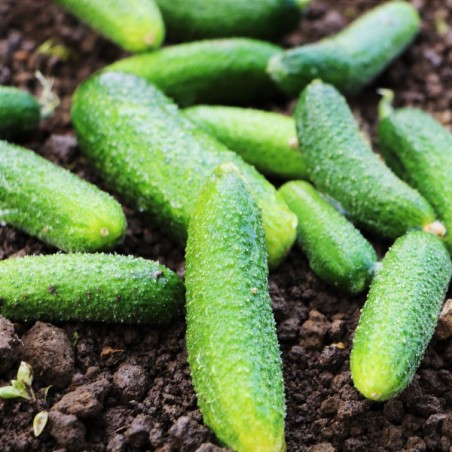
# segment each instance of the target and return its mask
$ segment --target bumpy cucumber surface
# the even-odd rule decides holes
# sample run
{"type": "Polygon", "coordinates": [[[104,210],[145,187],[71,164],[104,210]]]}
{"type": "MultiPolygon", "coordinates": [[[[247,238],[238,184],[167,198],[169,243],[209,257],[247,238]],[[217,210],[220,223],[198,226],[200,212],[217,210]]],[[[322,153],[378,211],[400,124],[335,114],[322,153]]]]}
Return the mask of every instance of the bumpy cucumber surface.
{"type": "Polygon", "coordinates": [[[421,231],[412,231],[397,240],[383,259],[381,268],[372,281],[369,294],[361,315],[354,339],[351,355],[351,369],[354,386],[366,397],[373,400],[384,401],[396,395],[406,387],[413,377],[435,328],[436,323],[452,273],[452,263],[443,242],[435,235],[421,231]]]}
{"type": "Polygon", "coordinates": [[[109,39],[130,52],[141,52],[159,47],[164,40],[165,30],[164,23],[159,9],[153,0],[53,0],[81,20],[89,25],[109,39]]]}
{"type": "Polygon", "coordinates": [[[245,36],[265,39],[277,37],[290,31],[296,26],[300,14],[300,10],[295,0],[199,0],[155,0],[162,12],[170,37],[181,40],[223,37],[245,36]]]}
{"type": "Polygon", "coordinates": [[[179,104],[185,106],[200,103],[241,104],[268,99],[277,96],[277,88],[264,70],[270,57],[281,51],[280,47],[262,41],[240,38],[232,38],[220,40],[206,40],[187,44],[183,44],[167,47],[156,52],[130,57],[108,66],[107,71],[112,70],[130,73],[145,78],[155,85],[179,104]]]}
{"type": "Polygon", "coordinates": [[[412,41],[420,29],[420,20],[417,11],[410,3],[402,1],[390,1],[375,8],[354,22],[338,34],[315,43],[295,48],[273,57],[270,61],[268,67],[268,72],[282,90],[290,95],[296,95],[312,80],[318,78],[332,84],[345,93],[357,93],[383,71],[412,41]]]}
{"type": "Polygon", "coordinates": [[[247,108],[215,106],[196,106],[185,110],[186,116],[224,144],[230,149],[239,154],[244,160],[253,165],[261,172],[268,175],[287,179],[302,178],[307,178],[306,166],[302,154],[299,149],[294,122],[292,118],[276,113],[247,108]]]}
{"type": "Polygon", "coordinates": [[[352,220],[376,234],[390,238],[396,238],[411,229],[423,229],[435,220],[435,215],[430,205],[419,193],[397,177],[372,150],[360,130],[345,100],[333,86],[315,80],[304,89],[297,104],[295,115],[299,142],[306,161],[309,177],[319,190],[339,202],[352,220]]]}
{"type": "Polygon", "coordinates": [[[284,428],[285,404],[280,356],[269,294],[265,244],[259,210],[252,197],[248,185],[231,164],[223,164],[209,179],[199,197],[190,223],[186,253],[187,325],[187,340],[188,358],[194,385],[198,396],[198,402],[206,424],[210,426],[219,438],[235,451],[285,451],[284,428]]]}
{"type": "Polygon", "coordinates": [[[169,233],[184,242],[189,221],[197,196],[213,170],[221,163],[232,161],[243,173],[252,187],[253,194],[261,210],[266,234],[270,265],[275,266],[281,261],[295,240],[296,228],[296,217],[288,208],[273,186],[252,167],[185,117],[175,104],[156,88],[141,78],[132,75],[113,72],[98,74],[80,86],[74,97],[72,117],[81,148],[108,183],[131,204],[148,213],[169,233]]]}
{"type": "Polygon", "coordinates": [[[297,235],[299,245],[308,257],[310,266],[317,275],[328,283],[339,289],[352,294],[360,292],[366,288],[372,276],[377,257],[372,246],[351,223],[317,192],[309,183],[301,181],[292,181],[283,185],[279,191],[289,207],[298,217],[297,235]]]}
{"type": "Polygon", "coordinates": [[[156,323],[167,322],[182,309],[184,301],[184,286],[176,274],[165,267],[153,261],[125,256],[104,254],[60,254],[41,256],[34,256],[0,261],[0,314],[9,319],[21,321],[41,320],[54,321],[93,321],[131,323],[156,323]]]}
{"type": "Polygon", "coordinates": [[[36,129],[39,123],[40,117],[40,107],[38,101],[30,94],[14,87],[4,86],[0,86],[0,138],[10,138],[16,135],[36,129]]]}
{"type": "Polygon", "coordinates": [[[446,228],[445,241],[452,254],[452,134],[433,118],[421,110],[410,108],[403,108],[391,112],[381,119],[378,129],[378,140],[380,149],[390,167],[403,179],[418,190],[431,204],[435,209],[446,228]]]}
{"type": "Polygon", "coordinates": [[[31,151],[0,140],[0,221],[20,229],[64,251],[83,251],[90,252],[113,247],[122,239],[126,226],[125,216],[119,203],[110,196],[93,185],[64,169],[57,166],[31,151]]]}

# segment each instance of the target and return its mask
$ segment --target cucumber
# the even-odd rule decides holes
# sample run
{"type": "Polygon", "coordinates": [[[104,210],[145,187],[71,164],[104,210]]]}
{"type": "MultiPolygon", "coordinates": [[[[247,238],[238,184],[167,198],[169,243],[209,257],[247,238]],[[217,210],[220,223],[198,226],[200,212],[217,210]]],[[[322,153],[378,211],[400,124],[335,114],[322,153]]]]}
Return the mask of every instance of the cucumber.
{"type": "Polygon", "coordinates": [[[278,346],[268,284],[268,272],[264,236],[259,209],[253,199],[248,185],[232,164],[227,163],[220,166],[206,183],[199,197],[190,222],[186,252],[187,326],[187,340],[188,360],[199,406],[205,422],[226,445],[236,451],[285,451],[284,428],[285,405],[280,353],[278,346]]]}
{"type": "Polygon", "coordinates": [[[159,9],[153,0],[54,0],[56,4],[62,7],[103,35],[124,49],[133,52],[142,52],[159,47],[164,40],[165,30],[164,23],[159,9]]]}
{"type": "Polygon", "coordinates": [[[40,107],[38,102],[35,97],[28,93],[14,87],[4,86],[0,86],[0,138],[10,138],[17,135],[37,129],[40,119],[40,107]]]}
{"type": "Polygon", "coordinates": [[[295,0],[186,0],[155,0],[160,8],[168,29],[168,33],[171,38],[182,40],[189,40],[207,38],[243,36],[267,39],[276,38],[295,29],[300,15],[300,9],[295,0]]]}
{"type": "Polygon", "coordinates": [[[315,184],[318,190],[336,200],[353,220],[366,229],[382,236],[394,239],[411,229],[428,229],[435,220],[435,215],[430,205],[418,192],[399,179],[391,171],[372,150],[359,128],[345,100],[333,86],[315,80],[302,92],[296,108],[295,116],[299,142],[306,162],[310,180],[315,184]]]}
{"type": "Polygon", "coordinates": [[[445,241],[452,254],[452,134],[428,114],[418,109],[410,108],[404,108],[393,111],[390,106],[390,102],[393,97],[392,93],[387,93],[380,106],[381,118],[378,129],[378,137],[379,147],[386,161],[396,174],[418,190],[432,205],[448,231],[445,237],[445,241]]]}
{"type": "Polygon", "coordinates": [[[399,56],[414,39],[420,28],[420,19],[417,11],[410,3],[402,1],[391,1],[377,7],[367,13],[336,35],[322,40],[318,42],[291,49],[272,57],[267,68],[268,72],[282,90],[289,95],[296,95],[312,80],[318,78],[332,84],[344,93],[353,94],[357,93],[378,76],[395,58],[399,56]]]}
{"type": "Polygon", "coordinates": [[[232,161],[240,168],[252,187],[253,193],[262,212],[270,265],[275,266],[279,264],[295,240],[296,228],[296,217],[289,210],[272,185],[252,167],[243,160],[189,121],[171,100],[144,79],[129,74],[104,72],[93,77],[78,88],[73,100],[72,117],[81,148],[108,184],[112,187],[130,204],[147,213],[169,233],[181,242],[185,242],[188,224],[197,196],[213,170],[221,163],[232,161]]]}
{"type": "Polygon", "coordinates": [[[65,251],[80,251],[91,252],[112,247],[122,240],[126,226],[126,220],[121,207],[111,196],[84,180],[64,169],[57,166],[31,151],[4,141],[0,141],[0,221],[22,230],[65,251]]]}
{"type": "Polygon", "coordinates": [[[373,400],[384,401],[396,395],[406,387],[411,380],[420,362],[434,330],[452,273],[452,263],[443,242],[435,235],[421,231],[412,231],[397,240],[383,259],[381,268],[374,278],[355,334],[351,356],[351,372],[355,387],[366,397],[373,400]]]}
{"type": "Polygon", "coordinates": [[[279,47],[262,41],[240,38],[217,40],[207,40],[167,47],[156,52],[129,57],[107,67],[107,71],[115,70],[129,73],[146,78],[179,104],[185,106],[201,103],[242,104],[270,99],[276,96],[278,90],[265,71],[268,59],[283,49],[279,47]]]}
{"type": "Polygon", "coordinates": [[[302,181],[292,181],[283,185],[279,190],[290,209],[297,215],[298,219],[297,233],[299,245],[308,258],[310,267],[321,279],[342,291],[354,294],[361,292],[366,288],[372,277],[377,258],[372,246],[351,223],[318,193],[309,183],[302,181]]]}
{"type": "Polygon", "coordinates": [[[298,146],[294,120],[281,114],[247,108],[214,106],[194,106],[185,111],[186,116],[243,158],[247,162],[253,165],[263,174],[288,179],[307,178],[305,162],[298,146]]]}
{"type": "Polygon", "coordinates": [[[90,321],[115,322],[135,324],[142,323],[160,323],[169,321],[172,317],[181,311],[184,303],[184,286],[176,274],[165,267],[153,261],[127,256],[104,254],[89,254],[76,253],[68,255],[60,254],[9,259],[0,262],[0,315],[18,321],[44,320],[49,321],[90,321]]]}

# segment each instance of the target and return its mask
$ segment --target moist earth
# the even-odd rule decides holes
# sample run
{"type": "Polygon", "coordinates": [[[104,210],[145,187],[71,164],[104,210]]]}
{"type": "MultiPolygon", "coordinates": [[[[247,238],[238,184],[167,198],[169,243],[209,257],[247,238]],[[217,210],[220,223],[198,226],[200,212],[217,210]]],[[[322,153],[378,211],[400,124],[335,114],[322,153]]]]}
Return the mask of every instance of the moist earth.
{"type": "MultiPolygon", "coordinates": [[[[224,450],[209,429],[203,425],[190,378],[184,341],[185,325],[183,317],[162,328],[80,323],[12,323],[0,317],[0,386],[14,378],[21,358],[31,363],[35,373],[35,391],[51,385],[46,401],[39,405],[26,401],[0,401],[0,451],[187,451],[210,452],[224,450]],[[40,437],[34,438],[32,431],[32,418],[41,409],[50,410],[49,422],[40,437]]],[[[353,335],[365,296],[350,297],[335,293],[311,272],[303,255],[294,247],[283,265],[270,275],[270,288],[282,352],[287,402],[286,434],[288,451],[450,451],[452,444],[452,341],[450,301],[439,328],[411,384],[401,395],[385,403],[368,402],[354,390],[349,371],[349,356],[353,335]]],[[[62,101],[52,117],[44,121],[37,132],[19,138],[18,142],[101,187],[105,188],[80,153],[71,127],[69,111],[71,95],[78,84],[98,69],[126,54],[46,0],[0,0],[0,84],[10,84],[26,89],[39,96],[43,91],[35,76],[37,70],[53,82],[53,90],[62,101]]],[[[448,127],[452,124],[452,0],[414,0],[422,15],[422,31],[413,46],[364,92],[351,100],[352,107],[364,130],[374,139],[379,86],[396,90],[396,105],[411,105],[423,107],[448,127]]],[[[314,1],[296,31],[280,41],[287,47],[315,41],[338,30],[376,4],[366,0],[314,1]]],[[[126,238],[116,252],[158,260],[184,276],[183,250],[175,245],[145,217],[124,206],[129,225],[126,238]]],[[[36,254],[53,254],[56,250],[10,227],[0,227],[0,259],[36,254]]],[[[281,101],[263,107],[290,114],[295,102],[281,101]]],[[[381,258],[389,244],[369,236],[381,258]]]]}

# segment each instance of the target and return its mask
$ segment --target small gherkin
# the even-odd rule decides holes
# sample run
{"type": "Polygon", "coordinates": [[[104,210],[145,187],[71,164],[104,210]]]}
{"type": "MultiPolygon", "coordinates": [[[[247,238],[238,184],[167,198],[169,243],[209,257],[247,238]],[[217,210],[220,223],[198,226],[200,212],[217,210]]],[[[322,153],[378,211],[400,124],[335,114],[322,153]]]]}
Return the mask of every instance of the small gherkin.
{"type": "Polygon", "coordinates": [[[114,247],[122,240],[126,227],[126,220],[120,204],[111,196],[97,187],[29,150],[0,140],[0,221],[24,231],[31,235],[64,251],[73,252],[92,252],[114,247]]]}
{"type": "Polygon", "coordinates": [[[198,199],[189,229],[186,253],[187,323],[187,347],[191,372],[201,411],[205,422],[226,445],[237,451],[279,452],[285,450],[284,429],[285,405],[280,353],[277,340],[268,285],[268,271],[263,230],[259,210],[251,195],[249,186],[232,164],[223,164],[213,174],[206,184],[198,199]]]}
{"type": "Polygon", "coordinates": [[[366,397],[373,400],[383,401],[395,396],[409,384],[422,358],[429,341],[433,334],[440,311],[452,274],[452,263],[443,242],[433,234],[420,231],[412,231],[396,240],[381,262],[381,268],[374,278],[356,330],[350,362],[352,377],[355,387],[366,397]]]}
{"type": "Polygon", "coordinates": [[[361,132],[355,119],[343,96],[332,86],[317,80],[308,85],[301,94],[296,107],[295,115],[298,137],[306,163],[309,177],[318,190],[337,201],[352,220],[362,227],[380,236],[394,239],[413,229],[421,229],[430,230],[435,220],[435,214],[429,203],[416,191],[396,176],[373,151],[361,132]]]}
{"type": "Polygon", "coordinates": [[[53,321],[87,321],[114,322],[134,324],[155,324],[167,322],[182,310],[184,299],[184,285],[174,272],[156,262],[135,257],[109,254],[88,254],[74,253],[69,255],[60,254],[9,259],[0,262],[0,315],[13,320],[22,321],[42,320],[53,321]]]}
{"type": "Polygon", "coordinates": [[[379,147],[387,163],[398,176],[417,189],[432,205],[446,229],[445,242],[452,254],[452,133],[430,115],[418,109],[410,108],[392,109],[390,103],[393,97],[393,93],[387,90],[380,104],[380,122],[378,128],[378,139],[379,147]]]}

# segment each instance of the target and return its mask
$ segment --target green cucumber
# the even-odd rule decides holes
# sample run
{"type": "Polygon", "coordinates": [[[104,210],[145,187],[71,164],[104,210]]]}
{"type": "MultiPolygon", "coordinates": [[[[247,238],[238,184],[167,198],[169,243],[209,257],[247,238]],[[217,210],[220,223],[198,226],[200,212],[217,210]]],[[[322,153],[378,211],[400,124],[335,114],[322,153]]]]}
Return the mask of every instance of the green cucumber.
{"type": "Polygon", "coordinates": [[[338,202],[351,219],[375,234],[394,239],[411,229],[428,229],[435,220],[435,215],[430,205],[418,192],[399,179],[372,150],[359,128],[345,100],[333,86],[315,80],[304,89],[297,104],[295,115],[299,142],[306,161],[309,177],[319,190],[338,202]]]}
{"type": "Polygon", "coordinates": [[[265,71],[268,59],[273,55],[282,51],[280,47],[262,41],[240,38],[217,40],[207,40],[167,47],[156,52],[129,57],[107,67],[107,71],[113,70],[130,73],[144,78],[155,85],[179,104],[184,106],[201,103],[236,104],[243,104],[255,101],[262,101],[277,96],[277,89],[265,71]]]}
{"type": "Polygon", "coordinates": [[[253,193],[262,212],[270,265],[275,266],[281,261],[295,240],[296,228],[296,217],[289,210],[273,186],[251,166],[195,125],[180,112],[175,104],[156,88],[141,78],[129,74],[103,72],[86,81],[76,92],[73,100],[72,117],[81,148],[108,184],[116,190],[128,203],[149,214],[169,233],[184,244],[189,220],[197,197],[210,174],[219,164],[229,161],[234,162],[244,174],[252,187],[253,193]]]}
{"type": "Polygon", "coordinates": [[[213,106],[196,106],[188,109],[184,112],[189,118],[232,150],[240,155],[244,160],[253,165],[264,174],[289,179],[307,178],[306,167],[302,154],[299,149],[297,140],[294,119],[281,114],[247,108],[213,106]]]}
{"type": "Polygon", "coordinates": [[[294,48],[272,57],[268,66],[268,72],[282,90],[289,95],[296,95],[313,79],[319,78],[335,86],[342,92],[352,94],[357,93],[378,76],[414,39],[420,28],[420,19],[417,11],[410,3],[402,1],[391,1],[375,8],[354,22],[338,34],[324,39],[316,43],[294,48]]]}
{"type": "Polygon", "coordinates": [[[186,252],[187,324],[187,340],[188,360],[200,408],[205,422],[227,446],[238,451],[285,451],[284,428],[285,405],[280,353],[277,340],[269,293],[265,243],[259,209],[253,199],[248,185],[232,164],[227,163],[220,166],[206,183],[199,197],[190,222],[186,252]]]}
{"type": "Polygon", "coordinates": [[[0,86],[0,138],[10,138],[16,135],[37,129],[40,119],[40,107],[38,102],[35,97],[28,93],[14,87],[4,86],[0,86]]]}
{"type": "Polygon", "coordinates": [[[153,261],[127,256],[104,254],[60,254],[9,259],[0,262],[0,315],[18,321],[44,320],[49,321],[93,321],[131,323],[160,323],[169,321],[172,317],[181,311],[184,303],[184,286],[176,274],[165,267],[153,261]]]}
{"type": "Polygon", "coordinates": [[[309,183],[302,181],[292,181],[283,185],[279,190],[290,209],[298,216],[297,232],[299,245],[308,258],[311,269],[322,279],[340,290],[353,294],[359,293],[366,288],[372,277],[377,258],[372,246],[351,223],[317,192],[309,183]]]}
{"type": "Polygon", "coordinates": [[[243,36],[265,39],[278,37],[293,30],[297,25],[300,14],[300,9],[295,0],[168,0],[155,0],[161,11],[168,28],[168,33],[171,38],[182,40],[189,40],[207,38],[243,36]]]}
{"type": "Polygon", "coordinates": [[[432,205],[446,228],[447,232],[445,241],[452,254],[452,134],[437,121],[426,113],[418,109],[404,108],[393,111],[390,105],[393,95],[389,91],[380,106],[381,118],[378,130],[378,140],[380,149],[386,161],[396,174],[418,190],[432,205]]]}
{"type": "Polygon", "coordinates": [[[153,0],[53,0],[59,5],[103,35],[124,49],[133,52],[142,52],[159,47],[164,40],[165,30],[164,23],[159,9],[153,0]]]}
{"type": "Polygon", "coordinates": [[[355,387],[366,397],[373,400],[384,401],[396,395],[409,384],[420,362],[434,330],[452,273],[452,263],[443,242],[435,235],[421,231],[413,231],[396,240],[382,261],[381,268],[374,278],[355,334],[351,356],[351,372],[355,387]]]}
{"type": "Polygon", "coordinates": [[[54,164],[31,151],[0,140],[0,221],[22,230],[65,251],[80,251],[91,252],[112,247],[122,240],[126,226],[125,216],[119,203],[110,196],[93,185],[64,169],[54,164]]]}

